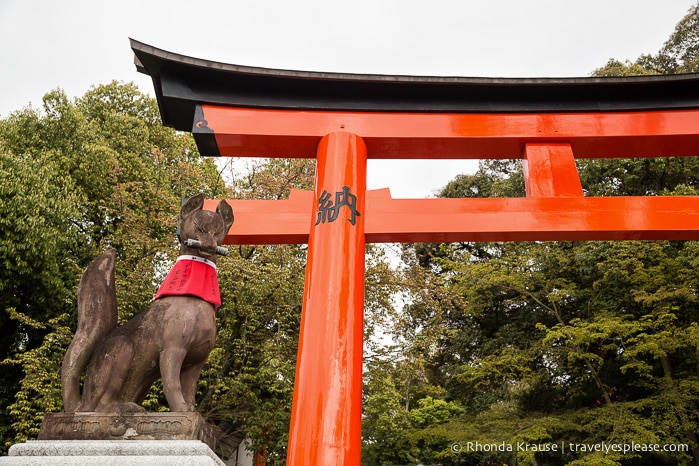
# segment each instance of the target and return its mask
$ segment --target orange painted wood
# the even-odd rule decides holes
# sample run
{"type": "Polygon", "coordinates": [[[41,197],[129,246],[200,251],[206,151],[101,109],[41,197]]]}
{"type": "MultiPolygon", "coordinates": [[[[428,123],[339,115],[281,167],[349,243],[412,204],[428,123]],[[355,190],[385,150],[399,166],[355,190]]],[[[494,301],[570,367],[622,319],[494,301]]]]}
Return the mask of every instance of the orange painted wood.
{"type": "Polygon", "coordinates": [[[228,108],[204,105],[205,124],[194,124],[212,132],[221,156],[318,157],[315,192],[293,192],[287,201],[230,201],[237,218],[226,243],[309,243],[308,261],[287,461],[288,465],[358,465],[361,461],[361,423],[364,250],[366,242],[413,242],[498,241],[699,239],[699,197],[584,197],[575,162],[575,158],[604,157],[696,156],[699,152],[699,110],[565,114],[437,114],[322,112],[228,108]],[[486,199],[392,199],[388,190],[366,192],[366,157],[381,158],[523,158],[527,198],[486,199]],[[345,217],[325,224],[319,209],[326,193],[354,193],[359,213],[351,224],[345,217]]]}
{"type": "Polygon", "coordinates": [[[523,168],[526,192],[527,197],[571,197],[584,196],[571,146],[567,144],[554,144],[532,143],[525,145],[523,153],[523,168]]]}
{"type": "Polygon", "coordinates": [[[318,147],[316,179],[313,209],[307,218],[306,229],[310,234],[296,374],[286,465],[302,466],[317,465],[359,465],[361,461],[362,374],[365,249],[364,231],[367,153],[362,139],[353,134],[336,132],[325,136],[318,147]]]}
{"type": "Polygon", "coordinates": [[[576,158],[687,156],[699,155],[699,109],[636,112],[486,114],[378,113],[257,109],[202,105],[207,130],[213,130],[220,154],[226,156],[287,157],[314,158],[321,137],[332,132],[345,131],[357,134],[366,142],[369,158],[393,158],[397,159],[428,158],[458,159],[521,158],[524,145],[530,143],[569,143],[576,158]]]}
{"type": "MultiPolygon", "coordinates": [[[[680,240],[699,239],[699,196],[529,198],[457,199],[391,199],[388,189],[367,192],[366,200],[365,227],[366,241],[371,243],[386,242],[496,241],[665,239],[680,240]]],[[[225,241],[229,244],[300,244],[308,242],[309,225],[314,215],[312,211],[313,193],[309,191],[293,191],[290,200],[267,200],[247,201],[229,200],[235,213],[235,223],[225,241]]],[[[215,209],[215,201],[207,201],[207,208],[215,209]]]]}
{"type": "MultiPolygon", "coordinates": [[[[278,200],[250,200],[228,199],[228,203],[233,207],[235,218],[234,225],[223,243],[230,244],[306,244],[308,241],[312,217],[313,191],[292,190],[288,199],[278,200]]],[[[207,210],[215,211],[219,200],[206,200],[203,207],[207,210]]]]}
{"type": "MultiPolygon", "coordinates": [[[[577,80],[562,88],[567,104],[550,95],[543,96],[546,108],[607,108],[604,112],[447,113],[370,111],[364,112],[290,109],[296,106],[323,107],[330,98],[334,108],[342,108],[342,102],[353,97],[349,89],[363,89],[361,100],[375,110],[383,108],[379,89],[394,89],[425,81],[393,77],[390,87],[374,81],[376,77],[346,77],[273,70],[248,69],[169,54],[131,41],[139,63],[153,77],[164,122],[185,131],[193,115],[191,130],[202,153],[247,157],[318,157],[315,192],[292,192],[289,200],[231,200],[236,220],[225,241],[230,244],[309,243],[309,248],[287,464],[309,466],[359,465],[361,461],[362,341],[363,330],[364,252],[366,242],[537,241],[562,240],[699,239],[699,197],[584,197],[574,160],[584,158],[699,156],[699,109],[618,111],[612,109],[655,106],[697,106],[692,87],[681,86],[683,81],[627,79],[622,87],[610,88],[616,81],[594,83],[577,80]],[[496,199],[392,199],[388,190],[366,192],[366,157],[393,159],[523,159],[527,198],[496,199]],[[285,102],[287,110],[237,107],[241,105],[276,106],[285,102]],[[659,100],[647,94],[661,84],[666,92],[659,100]],[[346,81],[344,92],[331,84],[346,81]],[[229,106],[206,104],[212,100],[229,106]],[[608,95],[616,89],[623,95],[608,95]]],[[[506,103],[511,89],[555,89],[551,81],[534,86],[505,87],[492,81],[457,80],[465,88],[503,92],[502,99],[480,101],[506,103]]],[[[444,93],[444,81],[435,79],[425,92],[410,102],[410,108],[437,108],[421,106],[444,93]]],[[[521,99],[511,99],[508,108],[523,108],[521,99]]],[[[215,209],[214,201],[208,201],[206,208],[215,209]]]]}
{"type": "Polygon", "coordinates": [[[566,198],[447,199],[392,199],[367,201],[367,214],[366,233],[368,242],[396,242],[417,241],[421,242],[482,241],[589,240],[680,239],[699,239],[699,197],[572,197],[566,198]]]}

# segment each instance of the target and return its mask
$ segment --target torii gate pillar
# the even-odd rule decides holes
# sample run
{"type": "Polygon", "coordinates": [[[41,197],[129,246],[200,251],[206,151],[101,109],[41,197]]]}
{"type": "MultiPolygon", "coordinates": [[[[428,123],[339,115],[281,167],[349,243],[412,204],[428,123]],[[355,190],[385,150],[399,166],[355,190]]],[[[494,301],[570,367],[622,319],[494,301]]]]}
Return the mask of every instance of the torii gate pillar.
{"type": "Polygon", "coordinates": [[[310,229],[308,256],[296,375],[297,384],[294,393],[287,465],[359,465],[361,457],[361,426],[365,239],[364,234],[364,215],[367,155],[364,141],[352,133],[336,132],[323,137],[318,147],[315,192],[315,199],[327,199],[326,210],[321,205],[310,229]]]}

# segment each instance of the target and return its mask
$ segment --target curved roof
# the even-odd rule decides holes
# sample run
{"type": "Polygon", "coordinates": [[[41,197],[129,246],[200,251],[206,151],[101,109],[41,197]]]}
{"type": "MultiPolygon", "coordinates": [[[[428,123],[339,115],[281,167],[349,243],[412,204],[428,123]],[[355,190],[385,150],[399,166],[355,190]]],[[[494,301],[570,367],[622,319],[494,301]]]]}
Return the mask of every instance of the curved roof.
{"type": "Polygon", "coordinates": [[[137,70],[152,77],[164,125],[191,132],[196,107],[199,103],[239,107],[314,110],[388,112],[485,113],[525,113],[625,111],[667,109],[699,108],[699,74],[663,75],[628,77],[543,78],[507,78],[439,77],[309,72],[243,66],[198,59],[162,50],[131,39],[137,70]]]}

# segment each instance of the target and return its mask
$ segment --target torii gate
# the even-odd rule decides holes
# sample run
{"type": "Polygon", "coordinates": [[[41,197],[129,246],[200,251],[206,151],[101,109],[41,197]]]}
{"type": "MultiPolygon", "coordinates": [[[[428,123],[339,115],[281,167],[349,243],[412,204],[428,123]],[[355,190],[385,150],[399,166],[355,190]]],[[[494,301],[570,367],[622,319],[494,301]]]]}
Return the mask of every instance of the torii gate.
{"type": "Polygon", "coordinates": [[[574,158],[699,156],[699,75],[604,78],[537,79],[437,78],[297,72],[228,65],[174,54],[131,40],[138,70],[152,76],[164,125],[192,132],[203,156],[317,157],[315,192],[293,191],[288,200],[231,200],[237,221],[225,242],[241,244],[309,244],[304,296],[287,464],[304,466],[359,465],[361,455],[362,352],[365,242],[412,242],[663,239],[699,239],[699,197],[584,197],[574,158]],[[450,159],[521,158],[524,162],[526,197],[497,199],[392,199],[388,190],[366,191],[366,158],[409,159],[450,159]]]}

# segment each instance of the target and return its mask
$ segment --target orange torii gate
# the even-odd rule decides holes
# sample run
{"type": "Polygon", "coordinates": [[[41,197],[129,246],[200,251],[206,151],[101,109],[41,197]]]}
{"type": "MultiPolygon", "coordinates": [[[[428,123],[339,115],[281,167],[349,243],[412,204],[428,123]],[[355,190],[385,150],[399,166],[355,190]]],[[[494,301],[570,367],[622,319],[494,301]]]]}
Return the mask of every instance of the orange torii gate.
{"type": "Polygon", "coordinates": [[[293,191],[288,200],[232,200],[237,221],[225,242],[243,244],[309,243],[309,247],[287,465],[359,465],[361,446],[362,354],[365,242],[517,241],[552,240],[699,239],[699,196],[585,197],[575,165],[575,158],[699,156],[699,75],[658,76],[627,78],[513,79],[465,78],[433,78],[282,71],[223,64],[171,53],[131,40],[138,70],[152,76],[164,124],[193,133],[202,155],[317,158],[315,192],[293,191]],[[524,161],[526,197],[491,199],[392,199],[388,190],[366,191],[367,158],[409,159],[414,158],[518,158],[524,161]]]}

